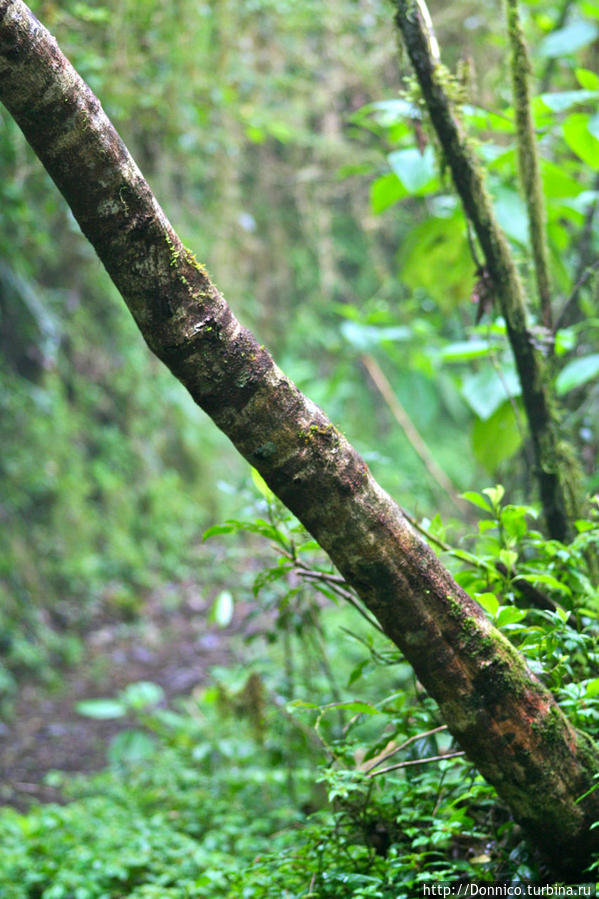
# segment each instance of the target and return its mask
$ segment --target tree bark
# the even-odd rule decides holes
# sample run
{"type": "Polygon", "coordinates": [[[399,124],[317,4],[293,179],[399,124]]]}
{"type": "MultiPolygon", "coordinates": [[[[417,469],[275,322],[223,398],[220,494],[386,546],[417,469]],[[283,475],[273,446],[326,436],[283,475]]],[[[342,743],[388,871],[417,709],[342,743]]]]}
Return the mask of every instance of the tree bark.
{"type": "Polygon", "coordinates": [[[599,764],[599,752],[589,738],[572,728],[547,689],[533,676],[516,650],[491,624],[481,609],[455,582],[371,475],[366,464],[327,418],[275,365],[270,355],[237,320],[193,254],[182,245],[98,101],[58,49],[57,44],[21,0],[0,0],[0,96],[59,188],[130,309],[149,347],[168,367],[319,542],[412,665],[422,683],[438,703],[451,732],[487,780],[491,782],[536,843],[565,877],[577,877],[599,847],[599,832],[589,827],[599,816],[599,792],[590,792],[599,764]]]}

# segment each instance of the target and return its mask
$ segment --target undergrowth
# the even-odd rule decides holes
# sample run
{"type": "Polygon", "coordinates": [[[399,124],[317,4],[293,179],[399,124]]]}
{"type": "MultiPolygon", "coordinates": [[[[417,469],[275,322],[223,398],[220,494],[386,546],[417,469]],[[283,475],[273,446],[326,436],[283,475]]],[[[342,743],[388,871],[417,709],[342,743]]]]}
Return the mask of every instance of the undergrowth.
{"type": "MultiPolygon", "coordinates": [[[[409,899],[434,883],[537,882],[542,875],[538,861],[505,806],[464,757],[400,653],[366,620],[369,616],[294,519],[279,506],[259,477],[254,478],[263,498],[251,520],[231,521],[207,533],[251,531],[269,539],[277,551],[273,565],[258,573],[254,584],[256,621],[242,664],[235,670],[215,669],[208,685],[168,707],[158,685],[134,684],[115,697],[81,703],[80,713],[97,717],[135,716],[136,728],[121,731],[108,750],[108,768],[95,776],[50,775],[69,803],[34,807],[25,815],[7,807],[0,815],[0,895],[18,899],[202,899],[280,897],[409,899]]],[[[505,505],[501,487],[467,497],[485,513],[475,536],[458,549],[452,548],[440,522],[417,523],[449,555],[459,580],[473,593],[557,696],[566,714],[594,737],[599,731],[596,618],[597,599],[586,564],[598,535],[596,518],[578,524],[579,536],[570,547],[543,539],[534,528],[534,508],[505,505]]],[[[224,626],[230,621],[236,596],[225,590],[216,598],[212,618],[224,626]]]]}

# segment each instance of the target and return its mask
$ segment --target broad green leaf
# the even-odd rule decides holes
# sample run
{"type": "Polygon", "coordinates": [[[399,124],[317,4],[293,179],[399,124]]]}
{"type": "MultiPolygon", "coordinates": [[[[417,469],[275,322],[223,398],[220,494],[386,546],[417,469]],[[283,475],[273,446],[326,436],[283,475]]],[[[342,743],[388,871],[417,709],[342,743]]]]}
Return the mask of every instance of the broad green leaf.
{"type": "Polygon", "coordinates": [[[349,687],[362,676],[364,671],[371,663],[371,660],[368,656],[359,662],[354,668],[351,673],[348,680],[347,686],[349,687]]]}
{"type": "Polygon", "coordinates": [[[541,94],[540,98],[543,104],[549,109],[554,112],[561,112],[565,111],[573,106],[596,100],[599,95],[598,90],[583,90],[570,91],[547,93],[541,94]]]}
{"type": "Polygon", "coordinates": [[[550,575],[541,573],[528,573],[522,574],[518,573],[518,580],[524,580],[534,585],[539,584],[547,586],[565,595],[571,595],[571,591],[567,586],[563,584],[554,577],[550,575]]]}
{"type": "Polygon", "coordinates": [[[526,514],[526,510],[521,507],[513,506],[507,506],[502,510],[501,517],[501,524],[506,537],[518,540],[522,538],[526,533],[527,529],[526,514]]]}
{"type": "Polygon", "coordinates": [[[528,224],[526,210],[524,203],[516,190],[500,185],[493,190],[495,213],[500,226],[509,237],[523,245],[528,245],[528,224]]]}
{"type": "Polygon", "coordinates": [[[513,110],[509,110],[502,114],[495,113],[479,107],[466,104],[462,107],[462,113],[467,123],[479,131],[484,131],[491,130],[497,132],[503,132],[512,133],[515,129],[513,118],[513,110]]]}
{"type": "Polygon", "coordinates": [[[491,417],[486,420],[478,419],[474,424],[472,432],[472,445],[476,460],[490,472],[494,472],[500,464],[510,458],[520,448],[522,441],[522,434],[519,428],[511,404],[507,401],[495,411],[491,417]]]}
{"type": "Polygon", "coordinates": [[[599,74],[591,70],[584,68],[575,68],[575,75],[579,83],[583,89],[594,91],[599,90],[599,74]]]}
{"type": "Polygon", "coordinates": [[[537,51],[540,56],[546,58],[555,58],[574,53],[581,48],[593,42],[599,34],[599,30],[595,24],[582,19],[576,19],[563,27],[552,32],[542,40],[537,51]]]}
{"type": "Polygon", "coordinates": [[[76,708],[77,712],[84,716],[97,719],[111,719],[123,717],[127,712],[127,707],[121,700],[108,699],[91,699],[82,701],[76,704],[76,708]]]}
{"type": "Polygon", "coordinates": [[[378,178],[371,184],[370,191],[370,202],[373,213],[379,214],[407,195],[408,191],[395,173],[391,172],[384,175],[378,178]]]}
{"type": "Polygon", "coordinates": [[[558,357],[562,356],[573,349],[576,344],[576,336],[574,330],[570,328],[565,328],[557,331],[555,335],[555,355],[558,357]]]}
{"type": "Polygon", "coordinates": [[[251,476],[254,484],[263,497],[270,503],[274,500],[274,494],[258,471],[255,468],[251,467],[251,476]]]}
{"type": "Polygon", "coordinates": [[[234,602],[232,594],[228,590],[223,590],[218,595],[214,601],[208,618],[222,628],[226,627],[230,624],[233,617],[234,609],[234,602]]]}
{"type": "Polygon", "coordinates": [[[556,390],[559,395],[563,395],[573,389],[578,387],[599,376],[599,354],[594,354],[576,359],[566,365],[556,379],[556,390]]]}
{"type": "Polygon", "coordinates": [[[419,119],[423,116],[417,105],[403,98],[397,98],[374,102],[362,108],[368,112],[373,112],[377,122],[384,127],[397,124],[412,119],[419,119]]]}
{"type": "Polygon", "coordinates": [[[593,170],[599,170],[599,139],[591,131],[589,127],[591,120],[589,115],[584,113],[576,113],[569,116],[564,122],[562,127],[564,138],[569,148],[593,170]]]}
{"type": "Polygon", "coordinates": [[[340,330],[343,336],[350,344],[363,351],[378,345],[385,341],[395,342],[409,340],[412,336],[412,331],[408,326],[379,327],[372,325],[363,324],[352,321],[346,321],[342,323],[340,330]]]}
{"type": "Polygon", "coordinates": [[[505,494],[505,489],[502,484],[498,484],[493,487],[484,488],[482,492],[488,496],[495,511],[499,508],[505,494]]]}
{"type": "Polygon", "coordinates": [[[438,180],[433,146],[428,145],[422,153],[417,147],[394,151],[388,155],[388,160],[392,170],[400,180],[408,192],[412,194],[420,194],[432,191],[438,187],[438,180]]]}
{"type": "Polygon", "coordinates": [[[118,734],[112,739],[107,754],[109,762],[114,765],[119,764],[135,763],[147,759],[154,753],[155,747],[155,740],[151,735],[139,730],[128,729],[118,734]]]}
{"type": "Polygon", "coordinates": [[[523,610],[513,606],[502,606],[495,618],[496,625],[500,627],[521,621],[527,614],[526,610],[523,610]]]}
{"type": "MultiPolygon", "coordinates": [[[[549,199],[574,198],[582,198],[583,203],[585,200],[585,191],[580,178],[568,173],[564,168],[563,164],[559,165],[545,159],[540,159],[540,167],[545,194],[549,199]]],[[[589,197],[587,201],[589,203],[593,202],[593,198],[589,197]]]]}
{"type": "Polygon", "coordinates": [[[144,681],[129,684],[122,692],[120,697],[128,707],[139,710],[157,704],[163,700],[165,694],[163,688],[154,682],[144,681]]]}
{"type": "Polygon", "coordinates": [[[487,613],[494,617],[499,607],[499,602],[497,598],[493,593],[487,592],[475,594],[475,599],[487,613]]]}
{"type": "Polygon", "coordinates": [[[595,678],[587,682],[585,686],[584,696],[589,698],[595,696],[599,695],[599,678],[595,678]]]}
{"type": "Polygon", "coordinates": [[[346,702],[333,703],[326,706],[327,709],[342,709],[351,712],[372,715],[380,714],[380,710],[373,706],[363,701],[344,701],[346,702]]]}
{"type": "Polygon", "coordinates": [[[494,367],[486,366],[476,373],[465,377],[462,383],[461,394],[468,404],[478,417],[484,421],[488,420],[509,397],[515,397],[521,395],[521,389],[517,373],[513,367],[503,369],[501,378],[494,367]]]}
{"type": "Polygon", "coordinates": [[[595,114],[589,119],[588,126],[589,131],[593,137],[599,139],[599,114],[595,114]]]}
{"type": "Polygon", "coordinates": [[[471,491],[468,491],[460,494],[460,498],[464,499],[487,512],[493,512],[493,508],[486,498],[479,494],[471,491]]]}
{"type": "Polygon", "coordinates": [[[469,248],[462,210],[457,209],[449,216],[429,217],[419,225],[412,228],[402,243],[398,256],[402,280],[411,289],[425,289],[443,310],[465,303],[475,281],[472,259],[469,248]]]}
{"type": "Polygon", "coordinates": [[[518,553],[512,550],[502,549],[499,554],[499,558],[500,562],[504,565],[507,570],[508,574],[512,573],[516,562],[518,558],[518,553]]]}

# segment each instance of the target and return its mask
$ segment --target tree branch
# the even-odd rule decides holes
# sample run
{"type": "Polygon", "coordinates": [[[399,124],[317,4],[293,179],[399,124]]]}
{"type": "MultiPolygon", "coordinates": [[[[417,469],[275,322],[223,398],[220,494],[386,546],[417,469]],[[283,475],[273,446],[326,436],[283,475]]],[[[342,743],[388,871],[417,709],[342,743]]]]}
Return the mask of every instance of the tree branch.
{"type": "Polygon", "coordinates": [[[389,382],[381,368],[372,355],[363,353],[361,360],[372,380],[413,449],[420,459],[432,480],[440,486],[450,499],[453,505],[458,507],[456,496],[458,491],[445,472],[437,463],[409,415],[393,391],[389,382]]]}

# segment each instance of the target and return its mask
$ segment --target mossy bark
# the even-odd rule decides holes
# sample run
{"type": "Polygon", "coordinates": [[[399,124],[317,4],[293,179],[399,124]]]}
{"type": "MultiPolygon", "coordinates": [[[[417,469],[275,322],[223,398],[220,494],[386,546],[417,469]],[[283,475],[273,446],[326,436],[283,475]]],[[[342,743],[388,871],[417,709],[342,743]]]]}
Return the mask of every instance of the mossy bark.
{"type": "Polygon", "coordinates": [[[552,309],[546,231],[546,214],[539,167],[536,136],[532,117],[530,87],[531,63],[521,23],[518,0],[506,0],[508,32],[511,51],[512,90],[516,117],[520,181],[528,212],[529,230],[542,321],[548,332],[552,331],[552,309]]]}
{"type": "Polygon", "coordinates": [[[468,144],[468,140],[455,113],[446,88],[446,74],[431,53],[428,33],[415,0],[395,0],[397,25],[400,30],[423,96],[424,102],[467,216],[474,228],[484,255],[486,266],[501,308],[517,369],[533,447],[541,500],[549,534],[556,539],[565,540],[572,536],[573,520],[582,514],[579,474],[566,441],[562,438],[546,361],[529,326],[523,290],[508,243],[496,219],[491,200],[486,190],[480,166],[468,144]]]}
{"type": "Polygon", "coordinates": [[[599,767],[599,750],[572,727],[542,684],[532,675],[515,649],[495,630],[479,606],[468,597],[413,530],[398,507],[373,479],[365,463],[327,418],[275,365],[270,355],[236,319],[204,269],[180,241],[94,95],[74,71],[57,46],[21,0],[0,0],[0,96],[59,188],[133,314],[146,341],[289,508],[304,522],[412,665],[422,683],[438,703],[448,725],[462,747],[563,875],[576,877],[599,847],[599,832],[589,827],[599,816],[599,790],[578,801],[592,786],[599,767]]]}

